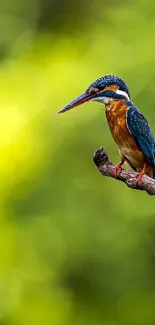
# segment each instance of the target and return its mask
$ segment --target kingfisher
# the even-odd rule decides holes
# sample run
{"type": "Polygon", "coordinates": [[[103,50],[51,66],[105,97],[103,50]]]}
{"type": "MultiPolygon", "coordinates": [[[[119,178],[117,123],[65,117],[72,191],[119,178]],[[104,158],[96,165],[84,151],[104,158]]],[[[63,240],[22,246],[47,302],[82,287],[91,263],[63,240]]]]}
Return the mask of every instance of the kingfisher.
{"type": "Polygon", "coordinates": [[[113,75],[106,75],[92,82],[86,90],[79,96],[73,100],[57,113],[63,113],[88,101],[96,101],[105,104],[105,112],[110,131],[119,151],[120,157],[120,162],[114,167],[114,176],[117,177],[118,172],[122,165],[126,162],[134,171],[138,172],[138,176],[136,176],[136,184],[140,181],[142,176],[145,174],[154,179],[155,179],[155,141],[148,122],[144,116],[131,100],[130,92],[127,84],[121,77],[113,75]]]}

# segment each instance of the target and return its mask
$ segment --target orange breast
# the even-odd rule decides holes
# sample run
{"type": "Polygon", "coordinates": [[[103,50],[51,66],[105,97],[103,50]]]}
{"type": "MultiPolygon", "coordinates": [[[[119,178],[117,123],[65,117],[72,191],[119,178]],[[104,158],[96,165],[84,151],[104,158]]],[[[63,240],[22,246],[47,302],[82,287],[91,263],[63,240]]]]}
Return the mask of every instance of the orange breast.
{"type": "Polygon", "coordinates": [[[117,145],[121,155],[122,156],[133,166],[137,169],[137,170],[142,168],[144,163],[144,156],[134,139],[134,138],[129,132],[126,125],[126,112],[127,108],[123,100],[119,100],[121,101],[112,101],[108,104],[106,106],[106,115],[110,130],[113,137],[117,145]]]}

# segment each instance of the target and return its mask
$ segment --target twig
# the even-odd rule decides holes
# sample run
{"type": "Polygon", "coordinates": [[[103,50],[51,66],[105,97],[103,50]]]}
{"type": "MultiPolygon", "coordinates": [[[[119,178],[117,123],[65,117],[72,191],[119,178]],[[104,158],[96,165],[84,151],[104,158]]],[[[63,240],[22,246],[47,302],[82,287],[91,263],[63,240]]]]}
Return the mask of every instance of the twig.
{"type": "Polygon", "coordinates": [[[137,185],[136,182],[136,177],[138,174],[132,170],[124,169],[123,168],[118,171],[117,178],[114,175],[114,166],[109,159],[107,154],[104,150],[102,146],[101,148],[96,151],[93,155],[93,158],[94,162],[102,175],[105,176],[110,177],[123,182],[129,187],[133,189],[142,190],[146,191],[149,195],[155,195],[155,181],[151,178],[145,175],[143,175],[139,183],[137,185]]]}

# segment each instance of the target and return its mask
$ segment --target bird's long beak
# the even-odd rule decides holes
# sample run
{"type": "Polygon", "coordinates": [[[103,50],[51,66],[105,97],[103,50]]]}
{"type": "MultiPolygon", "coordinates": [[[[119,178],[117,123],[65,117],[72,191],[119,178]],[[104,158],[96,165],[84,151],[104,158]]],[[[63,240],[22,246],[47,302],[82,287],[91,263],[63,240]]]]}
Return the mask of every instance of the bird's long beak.
{"type": "Polygon", "coordinates": [[[66,105],[65,107],[58,111],[58,114],[63,113],[80,105],[88,101],[94,97],[94,94],[89,94],[85,92],[79,96],[66,105]]]}

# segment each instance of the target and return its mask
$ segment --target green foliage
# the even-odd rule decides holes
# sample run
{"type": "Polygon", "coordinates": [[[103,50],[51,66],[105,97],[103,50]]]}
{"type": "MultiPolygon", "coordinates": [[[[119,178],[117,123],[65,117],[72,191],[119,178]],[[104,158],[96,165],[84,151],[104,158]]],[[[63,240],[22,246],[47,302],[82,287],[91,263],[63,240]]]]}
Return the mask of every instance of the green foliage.
{"type": "Polygon", "coordinates": [[[98,148],[103,145],[114,163],[119,161],[118,153],[109,131],[104,115],[104,107],[96,103],[88,103],[63,115],[56,115],[57,111],[73,98],[82,92],[95,79],[106,74],[117,74],[124,78],[129,85],[133,101],[147,117],[155,134],[154,86],[155,74],[154,18],[155,6],[154,1],[113,1],[107,2],[98,0],[89,6],[89,1],[80,1],[78,6],[69,1],[59,2],[65,10],[59,10],[54,1],[28,1],[24,0],[15,2],[13,7],[11,1],[1,1],[0,40],[1,55],[0,78],[0,199],[0,324],[7,325],[129,325],[151,325],[155,323],[154,301],[155,297],[155,284],[154,279],[155,257],[153,250],[155,246],[155,209],[154,198],[143,193],[134,191],[111,179],[101,178],[92,161],[92,153],[98,148]],[[54,8],[51,12],[51,22],[45,5],[54,8]],[[59,18],[52,25],[52,21],[57,13],[59,18]],[[43,23],[48,15],[47,25],[43,23]]]}

